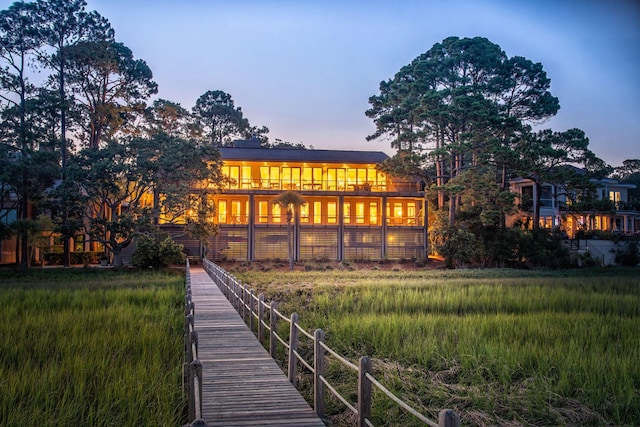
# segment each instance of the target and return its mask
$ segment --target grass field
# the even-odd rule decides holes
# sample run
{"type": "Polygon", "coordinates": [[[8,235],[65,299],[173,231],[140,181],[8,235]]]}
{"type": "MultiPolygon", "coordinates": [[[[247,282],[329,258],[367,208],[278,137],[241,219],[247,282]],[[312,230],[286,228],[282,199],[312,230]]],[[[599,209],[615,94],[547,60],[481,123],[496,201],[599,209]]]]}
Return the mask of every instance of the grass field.
{"type": "Polygon", "coordinates": [[[0,270],[0,426],[179,426],[185,423],[184,410],[186,405],[181,388],[182,340],[184,280],[182,273],[116,272],[97,269],[35,269],[24,273],[0,270]]]}
{"type": "MultiPolygon", "coordinates": [[[[323,328],[329,346],[354,360],[363,355],[371,356],[381,381],[422,412],[435,417],[440,408],[451,408],[460,413],[463,425],[636,425],[640,419],[640,276],[638,270],[608,269],[557,272],[500,270],[414,271],[386,271],[376,270],[304,272],[258,271],[244,267],[233,274],[272,299],[280,300],[279,311],[286,313],[297,312],[306,329],[323,328]]],[[[416,423],[383,397],[376,395],[374,399],[374,425],[379,426],[408,426],[416,423]]],[[[355,378],[333,364],[328,369],[341,390],[354,399],[355,378]]],[[[349,425],[341,405],[332,404],[333,420],[338,425],[349,425]]]]}

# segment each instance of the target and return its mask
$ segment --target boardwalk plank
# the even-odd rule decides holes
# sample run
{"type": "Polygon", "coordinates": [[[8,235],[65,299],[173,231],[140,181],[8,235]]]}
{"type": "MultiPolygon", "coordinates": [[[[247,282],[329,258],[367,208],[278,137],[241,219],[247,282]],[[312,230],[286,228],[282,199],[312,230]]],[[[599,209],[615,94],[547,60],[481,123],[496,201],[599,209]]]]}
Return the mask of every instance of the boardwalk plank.
{"type": "Polygon", "coordinates": [[[309,405],[291,383],[276,362],[272,359],[221,292],[202,268],[192,267],[191,272],[192,297],[195,304],[195,327],[198,332],[198,356],[203,368],[203,417],[208,426],[273,426],[324,427],[324,423],[318,418],[309,405]]]}

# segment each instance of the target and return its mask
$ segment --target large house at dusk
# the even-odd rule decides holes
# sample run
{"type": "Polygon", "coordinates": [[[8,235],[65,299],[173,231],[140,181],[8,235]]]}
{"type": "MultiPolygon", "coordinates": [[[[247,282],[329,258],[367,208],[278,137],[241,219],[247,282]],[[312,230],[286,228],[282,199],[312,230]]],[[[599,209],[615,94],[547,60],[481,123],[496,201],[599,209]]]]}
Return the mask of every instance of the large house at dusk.
{"type": "MultiPolygon", "coordinates": [[[[322,259],[327,260],[368,260],[425,258],[426,254],[426,215],[424,192],[418,182],[398,181],[377,170],[376,166],[389,156],[381,152],[324,150],[306,150],[287,148],[261,148],[258,140],[235,141],[232,147],[220,148],[224,174],[229,178],[229,183],[221,193],[215,195],[217,235],[209,240],[207,256],[212,259],[258,260],[287,258],[287,226],[286,213],[274,201],[283,191],[292,190],[298,192],[305,202],[295,219],[294,254],[296,260],[322,259]]],[[[193,256],[200,251],[198,242],[184,238],[178,238],[193,256]]]]}

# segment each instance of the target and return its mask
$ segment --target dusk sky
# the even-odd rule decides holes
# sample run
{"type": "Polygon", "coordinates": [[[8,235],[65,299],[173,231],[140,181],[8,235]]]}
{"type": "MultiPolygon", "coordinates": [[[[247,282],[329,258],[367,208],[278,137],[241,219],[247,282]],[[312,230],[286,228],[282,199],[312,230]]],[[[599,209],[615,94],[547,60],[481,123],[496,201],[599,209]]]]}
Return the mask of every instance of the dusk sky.
{"type": "MultiPolygon", "coordinates": [[[[365,116],[369,97],[378,93],[379,83],[392,77],[403,66],[448,36],[471,37],[482,36],[499,45],[510,56],[521,56],[542,63],[551,81],[551,92],[560,99],[561,108],[556,117],[543,126],[558,131],[576,127],[585,131],[596,154],[615,167],[628,158],[640,158],[640,2],[632,0],[434,1],[245,0],[240,1],[184,0],[88,0],[88,7],[108,18],[115,30],[117,40],[130,47],[137,58],[144,59],[151,68],[159,88],[158,97],[178,102],[190,110],[200,95],[209,90],[221,90],[230,94],[252,125],[269,127],[271,142],[276,138],[321,149],[375,150],[393,154],[388,140],[365,141],[366,136],[374,132],[373,122],[365,116]]],[[[12,2],[2,1],[4,9],[12,2]]]]}

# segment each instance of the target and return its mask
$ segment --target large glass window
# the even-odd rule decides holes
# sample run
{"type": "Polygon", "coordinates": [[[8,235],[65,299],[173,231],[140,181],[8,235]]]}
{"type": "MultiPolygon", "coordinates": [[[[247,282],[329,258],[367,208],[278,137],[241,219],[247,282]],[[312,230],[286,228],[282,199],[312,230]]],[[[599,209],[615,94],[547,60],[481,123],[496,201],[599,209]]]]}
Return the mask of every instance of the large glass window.
{"type": "Polygon", "coordinates": [[[300,206],[300,222],[303,223],[308,223],[309,221],[309,205],[308,203],[304,203],[304,204],[300,206]]]}
{"type": "Polygon", "coordinates": [[[272,222],[276,223],[280,223],[281,221],[281,207],[279,204],[275,203],[273,204],[272,205],[272,222]]]}
{"type": "Polygon", "coordinates": [[[251,166],[242,166],[241,173],[242,171],[242,187],[243,189],[247,189],[252,188],[252,170],[251,166]]]}
{"type": "Polygon", "coordinates": [[[343,208],[344,209],[343,216],[343,221],[346,225],[347,224],[351,223],[351,203],[349,202],[345,202],[343,208]]]}
{"type": "Polygon", "coordinates": [[[218,222],[221,224],[226,224],[227,222],[227,201],[225,200],[219,200],[218,205],[218,222]]]}
{"type": "Polygon", "coordinates": [[[241,216],[241,204],[240,200],[232,200],[231,203],[231,223],[237,224],[243,222],[241,216]]]}
{"type": "Polygon", "coordinates": [[[313,223],[316,224],[321,224],[322,222],[322,203],[316,200],[313,204],[313,216],[314,218],[313,223]]]}
{"type": "Polygon", "coordinates": [[[328,202],[327,205],[327,223],[331,224],[335,224],[337,221],[337,203],[335,202],[328,202]]]}
{"type": "Polygon", "coordinates": [[[378,203],[376,202],[370,202],[369,207],[369,223],[373,225],[378,224],[378,203]]]}
{"type": "Polygon", "coordinates": [[[364,206],[365,206],[364,202],[357,202],[356,205],[356,223],[359,224],[364,224],[365,220],[365,213],[364,206]]]}
{"type": "Polygon", "coordinates": [[[407,205],[407,223],[411,225],[415,225],[416,223],[416,206],[415,202],[408,202],[407,205]]]}
{"type": "Polygon", "coordinates": [[[268,202],[266,201],[259,201],[258,204],[258,222],[261,223],[267,223],[268,221],[268,202]]]}

